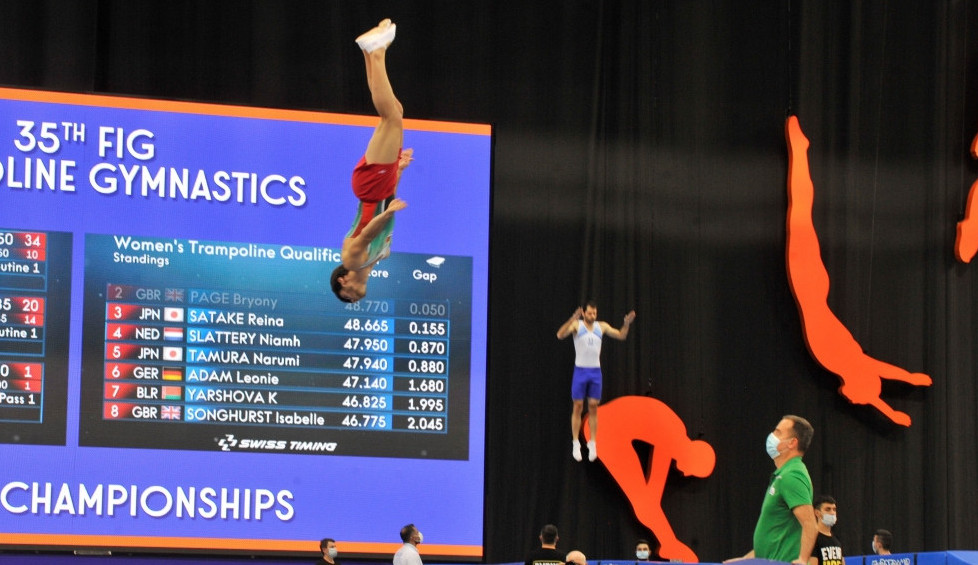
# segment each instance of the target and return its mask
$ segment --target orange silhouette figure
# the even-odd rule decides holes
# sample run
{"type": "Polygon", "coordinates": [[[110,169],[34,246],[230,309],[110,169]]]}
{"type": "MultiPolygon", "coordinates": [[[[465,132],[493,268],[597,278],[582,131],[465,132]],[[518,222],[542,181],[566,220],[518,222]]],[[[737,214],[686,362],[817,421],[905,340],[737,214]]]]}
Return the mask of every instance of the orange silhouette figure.
{"type": "MultiPolygon", "coordinates": [[[[617,398],[603,405],[601,411],[601,425],[602,445],[597,457],[605,466],[622,489],[629,500],[639,521],[651,530],[660,543],[660,557],[690,563],[699,562],[696,554],[677,538],[661,506],[663,492],[672,461],[676,461],[677,468],[687,476],[706,477],[712,473],[716,460],[713,448],[706,441],[688,439],[684,422],[664,403],[654,398],[642,396],[627,396],[617,398]],[[636,440],[651,444],[653,448],[650,455],[648,478],[644,466],[632,444],[636,440]]],[[[590,440],[590,428],[583,426],[586,439],[590,440]]]]}
{"type": "Polygon", "coordinates": [[[818,363],[841,379],[840,393],[852,403],[871,405],[898,425],[909,426],[912,420],[906,413],[895,410],[880,398],[882,379],[896,380],[919,386],[928,386],[933,382],[927,374],[911,373],[901,368],[875,359],[865,354],[851,333],[829,308],[827,301],[830,284],[829,277],[821,258],[818,238],[812,219],[814,189],[810,174],[807,152],[809,142],[803,133],[795,116],[790,116],[786,123],[786,134],[789,152],[787,232],[787,269],[790,286],[798,306],[807,347],[818,363]]]}
{"type": "MultiPolygon", "coordinates": [[[[975,208],[978,204],[976,200],[976,192],[978,192],[978,179],[972,185],[968,197],[964,219],[957,224],[957,235],[955,245],[955,253],[958,260],[968,264],[978,251],[978,212],[975,208]]],[[[971,144],[971,152],[973,157],[978,159],[978,134],[971,144]]]]}

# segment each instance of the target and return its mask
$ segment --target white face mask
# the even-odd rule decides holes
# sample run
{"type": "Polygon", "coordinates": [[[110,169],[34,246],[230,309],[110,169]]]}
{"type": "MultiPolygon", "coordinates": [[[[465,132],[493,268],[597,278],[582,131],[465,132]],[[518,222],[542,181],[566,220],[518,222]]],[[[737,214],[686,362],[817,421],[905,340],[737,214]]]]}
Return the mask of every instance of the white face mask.
{"type": "Polygon", "coordinates": [[[874,539],[871,544],[872,552],[873,554],[877,554],[878,552],[878,547],[874,539]]]}
{"type": "Polygon", "coordinates": [[[423,535],[419,530],[417,533],[417,543],[419,544],[423,542],[423,535]]]}
{"type": "Polygon", "coordinates": [[[338,553],[337,549],[334,547],[328,549],[328,554],[331,559],[337,558],[336,557],[338,553]]]}
{"type": "Polygon", "coordinates": [[[766,439],[766,450],[769,456],[773,459],[777,458],[780,453],[778,450],[781,440],[775,436],[772,431],[766,439]]]}
{"type": "Polygon", "coordinates": [[[826,526],[831,528],[836,524],[837,520],[837,515],[833,514],[822,514],[822,523],[826,526]]]}
{"type": "Polygon", "coordinates": [[[640,560],[647,560],[649,557],[649,551],[647,550],[637,550],[636,553],[636,558],[640,560]]]}

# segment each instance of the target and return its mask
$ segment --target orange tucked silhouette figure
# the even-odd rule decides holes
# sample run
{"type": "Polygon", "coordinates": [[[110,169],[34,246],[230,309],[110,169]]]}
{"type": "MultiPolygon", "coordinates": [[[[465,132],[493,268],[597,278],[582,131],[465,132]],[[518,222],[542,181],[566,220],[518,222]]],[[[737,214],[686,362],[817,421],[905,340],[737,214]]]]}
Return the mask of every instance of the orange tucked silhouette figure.
{"type": "Polygon", "coordinates": [[[800,312],[806,343],[813,357],[826,369],[836,374],[843,381],[838,391],[852,403],[871,405],[897,424],[908,426],[912,423],[909,415],[894,409],[880,398],[882,379],[896,380],[919,386],[929,386],[932,382],[928,375],[921,373],[911,373],[901,368],[875,359],[867,355],[849,331],[828,307],[829,277],[821,258],[818,238],[812,219],[814,189],[810,174],[807,152],[809,142],[803,133],[795,116],[790,116],[786,123],[786,134],[789,152],[787,235],[787,269],[789,282],[800,312]]]}
{"type": "MultiPolygon", "coordinates": [[[[602,446],[597,458],[602,462],[622,489],[629,500],[639,521],[651,530],[660,543],[660,557],[690,563],[699,562],[696,554],[677,538],[661,506],[663,492],[672,461],[676,461],[677,468],[687,476],[706,477],[712,473],[716,460],[713,448],[705,441],[688,439],[684,422],[664,403],[654,398],[642,396],[627,396],[617,398],[603,405],[601,411],[602,446]],[[648,476],[633,445],[636,440],[652,445],[648,476]]],[[[584,425],[585,437],[590,440],[590,428],[584,425]]]]}
{"type": "MultiPolygon", "coordinates": [[[[978,190],[978,179],[972,185],[968,197],[964,219],[957,224],[957,235],[955,245],[955,253],[958,260],[968,264],[978,251],[978,210],[974,209],[977,205],[976,201],[978,190]]],[[[973,157],[978,159],[978,134],[971,144],[971,152],[973,157]]]]}

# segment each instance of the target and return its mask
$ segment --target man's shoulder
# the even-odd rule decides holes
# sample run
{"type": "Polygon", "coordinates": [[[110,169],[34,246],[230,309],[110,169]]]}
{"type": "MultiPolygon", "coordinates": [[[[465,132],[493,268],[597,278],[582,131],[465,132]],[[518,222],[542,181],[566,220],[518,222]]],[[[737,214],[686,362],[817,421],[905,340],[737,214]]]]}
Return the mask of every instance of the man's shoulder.
{"type": "Polygon", "coordinates": [[[535,559],[557,557],[562,560],[564,556],[564,553],[556,549],[550,548],[536,548],[529,553],[529,557],[535,559]]]}
{"type": "Polygon", "coordinates": [[[525,562],[527,564],[559,563],[563,565],[565,554],[559,550],[548,548],[537,548],[529,554],[525,562]]]}
{"type": "Polygon", "coordinates": [[[408,543],[404,543],[395,553],[395,557],[402,556],[409,553],[419,553],[413,544],[408,543]]]}
{"type": "Polygon", "coordinates": [[[777,487],[778,495],[787,505],[790,509],[794,510],[798,507],[806,505],[811,507],[813,500],[813,485],[807,469],[799,458],[794,458],[782,466],[781,472],[777,478],[780,486],[777,487]]]}
{"type": "Polygon", "coordinates": [[[417,549],[413,544],[409,543],[403,543],[401,547],[398,550],[398,552],[405,551],[412,551],[417,552],[417,549]]]}
{"type": "Polygon", "coordinates": [[[400,564],[404,564],[408,565],[421,562],[420,554],[415,546],[409,543],[405,543],[401,547],[394,555],[393,562],[395,565],[400,564]]]}

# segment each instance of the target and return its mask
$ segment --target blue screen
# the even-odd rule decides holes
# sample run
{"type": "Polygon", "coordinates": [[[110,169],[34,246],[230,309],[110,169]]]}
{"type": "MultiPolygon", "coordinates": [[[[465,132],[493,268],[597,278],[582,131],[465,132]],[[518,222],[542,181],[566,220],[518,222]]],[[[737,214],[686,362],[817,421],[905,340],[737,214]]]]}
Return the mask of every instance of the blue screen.
{"type": "Polygon", "coordinates": [[[0,458],[0,544],[37,547],[94,547],[219,552],[317,552],[319,538],[334,537],[345,555],[382,556],[397,550],[399,528],[412,522],[426,535],[421,554],[474,560],[482,557],[486,340],[491,133],[486,125],[406,121],[404,146],[414,148],[415,161],[403,172],[396,194],[409,205],[395,217],[390,256],[372,268],[366,297],[353,305],[335,299],[329,280],[358,207],[349,180],[378,118],[0,89],[0,458]]]}

